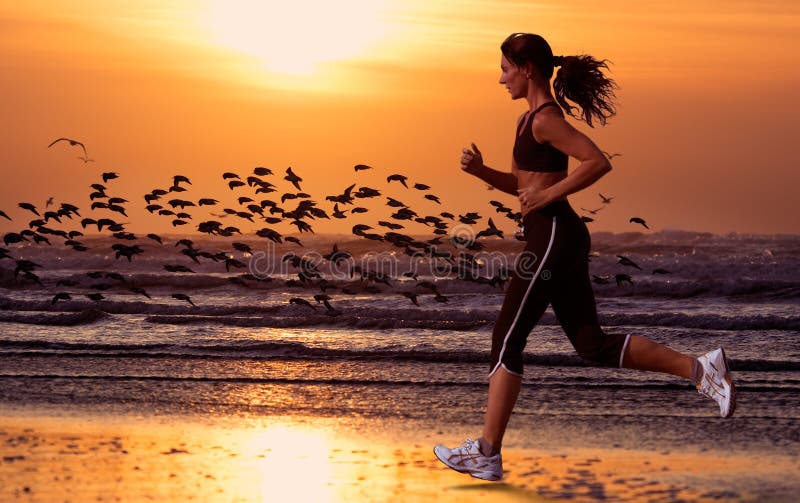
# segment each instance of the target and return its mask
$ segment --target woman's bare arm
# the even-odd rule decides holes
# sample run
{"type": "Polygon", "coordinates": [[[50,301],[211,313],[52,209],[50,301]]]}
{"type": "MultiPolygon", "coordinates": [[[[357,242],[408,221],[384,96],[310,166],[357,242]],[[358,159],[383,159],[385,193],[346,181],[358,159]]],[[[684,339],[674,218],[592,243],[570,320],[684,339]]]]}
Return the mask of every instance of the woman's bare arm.
{"type": "Polygon", "coordinates": [[[533,125],[534,137],[540,142],[548,143],[564,153],[579,160],[581,164],[565,178],[545,189],[547,200],[552,201],[560,200],[569,195],[590,186],[612,169],[611,164],[598,147],[588,137],[571,126],[560,114],[555,113],[537,114],[533,125]]]}
{"type": "Polygon", "coordinates": [[[487,183],[504,192],[514,196],[518,196],[517,190],[518,186],[517,177],[512,168],[512,172],[501,172],[494,169],[483,164],[475,175],[487,183]]]}

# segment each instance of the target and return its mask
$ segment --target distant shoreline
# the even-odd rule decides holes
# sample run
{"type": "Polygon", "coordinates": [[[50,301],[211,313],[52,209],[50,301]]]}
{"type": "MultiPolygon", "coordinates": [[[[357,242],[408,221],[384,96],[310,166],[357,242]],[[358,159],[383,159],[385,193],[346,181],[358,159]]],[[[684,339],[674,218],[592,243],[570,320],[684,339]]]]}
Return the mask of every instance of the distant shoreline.
{"type": "MultiPolygon", "coordinates": [[[[725,238],[730,237],[784,238],[800,238],[800,233],[758,233],[736,232],[717,233],[706,231],[697,231],[677,229],[663,229],[659,231],[650,231],[646,232],[634,231],[618,232],[589,229],[592,236],[625,237],[667,236],[674,237],[700,236],[725,238]]],[[[257,236],[255,232],[239,234],[229,237],[212,235],[199,233],[157,233],[160,237],[172,239],[194,239],[201,238],[225,241],[234,241],[244,239],[251,239],[266,240],[257,236]]],[[[293,232],[282,234],[284,236],[293,236],[311,241],[322,239],[343,239],[364,240],[351,233],[301,233],[293,232]]],[[[114,238],[110,233],[94,233],[84,232],[80,239],[114,238]]],[[[438,236],[431,234],[407,233],[399,232],[415,239],[424,240],[431,239],[438,236]]],[[[129,231],[142,238],[146,238],[146,233],[134,231],[129,231]]],[[[443,242],[449,240],[449,235],[440,236],[443,242]]],[[[489,238],[485,241],[501,241],[497,238],[489,238]]],[[[514,240],[506,236],[505,241],[514,240]]]]}

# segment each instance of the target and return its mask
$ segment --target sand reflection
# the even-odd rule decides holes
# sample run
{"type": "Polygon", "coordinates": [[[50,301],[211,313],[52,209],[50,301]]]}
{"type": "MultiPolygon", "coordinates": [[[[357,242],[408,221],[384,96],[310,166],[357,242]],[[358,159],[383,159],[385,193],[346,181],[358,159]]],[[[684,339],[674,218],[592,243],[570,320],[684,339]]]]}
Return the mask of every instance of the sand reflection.
{"type": "MultiPolygon", "coordinates": [[[[231,487],[229,492],[238,493],[244,500],[259,499],[263,501],[334,501],[333,483],[334,469],[329,455],[333,448],[330,433],[305,426],[272,425],[261,431],[242,431],[237,433],[238,438],[236,443],[242,446],[242,456],[240,462],[230,463],[227,467],[234,479],[236,473],[246,473],[250,475],[240,488],[231,487]]],[[[340,465],[338,470],[343,471],[347,467],[340,465]]],[[[338,474],[346,478],[348,474],[338,474]]]]}
{"type": "Polygon", "coordinates": [[[412,432],[381,423],[341,417],[334,418],[306,417],[254,418],[244,416],[175,416],[145,417],[119,416],[42,417],[32,413],[0,418],[0,501],[219,501],[230,502],[299,501],[411,501],[424,503],[436,501],[483,502],[560,500],[579,501],[705,501],[735,499],[789,501],[796,491],[797,458],[787,455],[752,456],[706,453],[631,451],[622,449],[570,450],[559,453],[509,448],[504,459],[511,469],[504,483],[485,483],[444,468],[431,454],[430,445],[442,434],[430,431],[413,431],[412,440],[402,437],[412,432]]]}

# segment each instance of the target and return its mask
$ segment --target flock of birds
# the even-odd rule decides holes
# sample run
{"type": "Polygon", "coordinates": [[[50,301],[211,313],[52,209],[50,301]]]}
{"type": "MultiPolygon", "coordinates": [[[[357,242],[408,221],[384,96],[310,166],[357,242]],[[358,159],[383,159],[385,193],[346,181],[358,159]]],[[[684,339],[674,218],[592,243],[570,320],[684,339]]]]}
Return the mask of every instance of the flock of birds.
{"type": "MultiPolygon", "coordinates": [[[[220,213],[210,213],[217,220],[206,220],[197,224],[197,231],[212,236],[244,235],[236,225],[224,225],[220,220],[231,217],[252,223],[260,222],[271,225],[287,222],[301,234],[314,232],[311,221],[318,219],[343,219],[371,211],[363,205],[365,200],[382,196],[381,190],[353,183],[337,194],[327,195],[325,199],[332,207],[327,211],[302,190],[303,179],[289,167],[283,177],[295,190],[282,191],[265,177],[275,178],[273,170],[258,166],[243,180],[237,173],[226,172],[221,175],[229,190],[238,193],[238,208],[223,207],[220,213]],[[249,187],[251,194],[243,194],[243,187],[249,187]]],[[[376,225],[386,229],[379,232],[370,225],[359,223],[352,226],[352,234],[361,238],[390,244],[407,255],[446,261],[460,279],[502,288],[509,277],[508,270],[501,267],[491,279],[480,275],[481,261],[471,252],[483,249],[481,238],[497,237],[504,240],[504,234],[489,217],[486,228],[472,235],[452,234],[448,242],[458,253],[439,249],[451,223],[475,225],[484,217],[473,211],[457,215],[446,211],[422,216],[408,205],[393,197],[386,196],[386,205],[392,212],[388,220],[379,220],[376,225]],[[427,226],[435,237],[422,241],[399,232],[410,221],[427,226]]],[[[108,194],[108,183],[120,176],[115,172],[102,172],[102,183],[94,183],[89,197],[91,211],[103,210],[109,214],[99,218],[83,217],[78,206],[63,202],[57,210],[52,196],[46,201],[43,215],[33,203],[20,202],[18,206],[38,217],[28,223],[28,228],[4,234],[3,241],[6,246],[24,242],[51,244],[48,235],[63,238],[63,244],[77,252],[85,252],[89,249],[77,239],[85,234],[78,230],[68,231],[47,227],[52,220],[62,225],[62,219],[80,218],[81,228],[96,226],[98,232],[108,231],[118,242],[111,245],[117,259],[124,257],[129,261],[145,252],[138,243],[139,237],[125,230],[125,225],[107,215],[115,213],[127,217],[126,199],[108,194]]],[[[350,285],[337,287],[322,276],[317,263],[293,252],[285,253],[281,259],[297,269],[297,277],[286,281],[286,286],[318,289],[321,293],[312,296],[315,303],[300,297],[292,297],[289,302],[314,309],[321,303],[329,316],[342,314],[330,304],[331,298],[326,291],[339,288],[344,293],[381,292],[380,283],[391,287],[390,277],[382,271],[365,269],[353,263],[351,253],[334,246],[330,253],[323,255],[325,260],[338,266],[344,261],[354,282],[350,285]]],[[[190,199],[178,195],[187,191],[191,181],[187,176],[176,174],[168,188],[156,188],[144,195],[145,209],[152,214],[170,218],[173,228],[189,225],[193,217],[186,208],[215,207],[221,203],[213,197],[190,199]]],[[[224,264],[226,271],[248,266],[234,257],[234,250],[250,257],[253,251],[250,245],[238,242],[231,243],[233,250],[213,252],[196,248],[192,239],[179,239],[174,246],[182,246],[180,253],[198,265],[202,259],[224,264]]],[[[113,280],[117,283],[100,282],[86,285],[95,292],[83,295],[94,301],[104,300],[103,291],[119,286],[150,299],[151,295],[143,289],[129,284],[124,276],[116,272],[92,271],[85,275],[94,280],[113,280]]],[[[447,302],[448,298],[439,292],[435,283],[418,280],[416,271],[408,271],[401,276],[415,280],[414,291],[397,292],[419,307],[418,296],[429,292],[437,302],[447,302]]],[[[9,249],[0,247],[0,260],[9,259],[15,262],[14,277],[44,285],[35,271],[42,266],[32,261],[13,257],[9,249]]],[[[423,193],[423,198],[441,206],[440,198],[430,192],[430,186],[420,183],[410,184],[407,175],[391,174],[385,180],[423,193]]],[[[300,238],[283,234],[271,227],[264,226],[255,231],[255,236],[276,243],[289,242],[302,247],[300,238]]],[[[499,213],[519,224],[522,214],[492,199],[489,203],[499,213]]],[[[248,273],[230,278],[233,283],[245,285],[247,281],[272,281],[270,277],[257,277],[248,273]]],[[[84,163],[92,162],[83,143],[69,138],[58,138],[48,148],[63,141],[82,149],[84,163]]],[[[193,273],[192,269],[183,264],[165,264],[166,272],[180,274],[193,273]]],[[[598,193],[603,204],[595,209],[580,208],[594,216],[614,199],[598,193]]],[[[72,299],[72,293],[61,291],[52,296],[51,304],[72,299]]],[[[634,282],[629,274],[619,273],[613,279],[617,285],[634,282]]],[[[640,266],[625,256],[617,255],[619,264],[641,270],[640,266]]],[[[81,287],[80,281],[60,279],[56,287],[81,287]]],[[[170,297],[195,305],[191,298],[183,293],[172,293],[170,297]]],[[[612,277],[593,275],[593,282],[600,284],[610,283],[612,277]]],[[[163,237],[150,232],[145,238],[164,245],[163,237]]],[[[354,166],[355,173],[373,169],[370,165],[358,164],[354,166]]],[[[629,220],[648,228],[644,219],[634,217],[629,220]]],[[[652,274],[669,274],[667,270],[658,268],[652,274]]],[[[0,210],[0,217],[12,220],[4,211],[0,210]]],[[[594,220],[588,216],[581,216],[586,223],[594,220]]],[[[605,154],[610,158],[621,154],[605,154]]],[[[517,232],[516,239],[525,239],[517,232]]]]}

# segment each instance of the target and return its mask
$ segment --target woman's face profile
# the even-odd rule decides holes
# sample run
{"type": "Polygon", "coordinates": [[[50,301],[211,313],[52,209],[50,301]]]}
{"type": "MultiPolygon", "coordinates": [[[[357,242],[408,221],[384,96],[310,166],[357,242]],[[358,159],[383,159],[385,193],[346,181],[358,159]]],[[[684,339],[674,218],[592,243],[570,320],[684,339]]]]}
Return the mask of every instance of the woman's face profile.
{"type": "Polygon", "coordinates": [[[526,96],[528,87],[528,80],[525,76],[520,68],[513,64],[502,54],[501,61],[501,75],[499,83],[505,86],[514,100],[526,96]]]}

